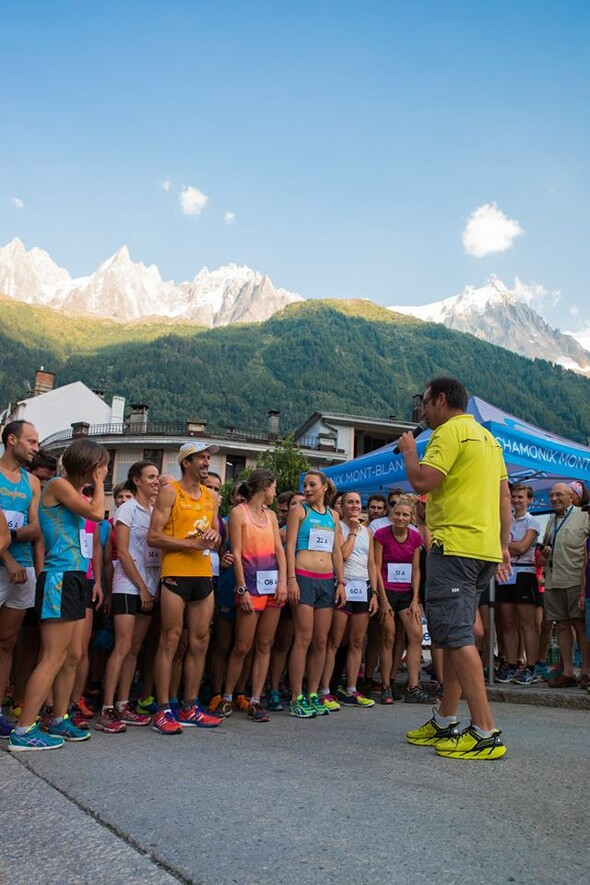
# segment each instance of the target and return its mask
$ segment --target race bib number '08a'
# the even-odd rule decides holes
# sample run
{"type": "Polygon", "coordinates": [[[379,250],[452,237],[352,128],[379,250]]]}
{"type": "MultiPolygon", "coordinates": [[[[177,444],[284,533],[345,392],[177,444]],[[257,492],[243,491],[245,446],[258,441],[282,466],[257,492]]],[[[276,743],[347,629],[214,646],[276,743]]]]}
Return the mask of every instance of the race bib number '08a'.
{"type": "Polygon", "coordinates": [[[406,584],[411,583],[412,573],[412,563],[387,563],[387,582],[391,584],[406,584]]]}
{"type": "Polygon", "coordinates": [[[349,602],[366,602],[368,597],[367,584],[365,580],[347,580],[345,585],[346,601],[349,602]]]}
{"type": "Polygon", "coordinates": [[[5,510],[3,511],[9,530],[16,530],[24,526],[24,518],[25,514],[21,512],[9,510],[5,510]]]}
{"type": "Polygon", "coordinates": [[[278,581],[278,570],[262,570],[256,572],[256,581],[257,591],[259,595],[273,595],[275,594],[278,581]]]}
{"type": "Polygon", "coordinates": [[[334,539],[334,532],[329,530],[317,529],[311,529],[309,535],[308,549],[314,551],[321,551],[331,553],[333,549],[334,539]]]}
{"type": "Polygon", "coordinates": [[[93,554],[93,535],[91,532],[87,532],[83,529],[79,529],[79,540],[81,553],[84,558],[91,559],[93,554]]]}

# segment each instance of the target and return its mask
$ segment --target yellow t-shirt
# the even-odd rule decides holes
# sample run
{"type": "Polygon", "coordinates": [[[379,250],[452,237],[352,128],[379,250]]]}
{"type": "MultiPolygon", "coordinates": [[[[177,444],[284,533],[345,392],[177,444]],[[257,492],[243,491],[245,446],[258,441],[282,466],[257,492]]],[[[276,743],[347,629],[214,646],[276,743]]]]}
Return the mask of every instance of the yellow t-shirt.
{"type": "Polygon", "coordinates": [[[444,479],[428,496],[426,515],[433,542],[443,546],[445,554],[499,562],[502,558],[500,534],[500,481],[508,478],[501,447],[495,438],[470,415],[462,414],[451,418],[433,432],[421,463],[434,468],[444,474],[444,479]]]}
{"type": "MultiPolygon", "coordinates": [[[[175,538],[198,537],[199,530],[203,532],[212,527],[215,506],[213,493],[203,485],[200,486],[201,495],[197,500],[186,493],[179,481],[171,483],[177,493],[169,519],[163,529],[164,533],[175,538]]],[[[171,551],[162,551],[162,560],[161,577],[212,577],[212,569],[209,551],[197,550],[171,551]]]]}

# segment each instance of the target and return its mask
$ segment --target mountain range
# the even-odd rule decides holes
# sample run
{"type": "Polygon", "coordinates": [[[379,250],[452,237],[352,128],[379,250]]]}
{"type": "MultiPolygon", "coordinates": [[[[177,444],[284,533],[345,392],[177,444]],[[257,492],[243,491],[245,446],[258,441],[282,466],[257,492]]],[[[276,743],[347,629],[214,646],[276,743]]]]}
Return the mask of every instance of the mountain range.
{"type": "Polygon", "coordinates": [[[300,295],[275,288],[269,277],[251,269],[233,264],[211,271],[204,266],[190,282],[176,283],[162,280],[158,268],[131,261],[128,248],[124,246],[99,266],[90,276],[71,278],[67,270],[58,266],[46,251],[36,247],[28,251],[19,239],[15,238],[0,250],[0,293],[14,300],[51,307],[70,313],[112,318],[123,322],[158,317],[193,322],[206,326],[228,325],[233,323],[262,321],[289,304],[302,300],[300,295]]]}
{"type": "MultiPolygon", "coordinates": [[[[157,266],[132,261],[125,245],[103,263],[89,276],[72,278],[66,269],[59,267],[45,250],[35,247],[29,250],[16,237],[0,250],[0,293],[15,301],[50,307],[75,316],[107,317],[122,323],[137,321],[190,323],[209,328],[247,322],[262,322],[289,305],[303,300],[300,295],[275,287],[269,277],[247,267],[231,264],[212,271],[204,266],[190,282],[163,281],[157,266]]],[[[584,375],[590,375],[590,335],[579,339],[553,328],[526,302],[517,286],[512,290],[493,275],[483,287],[466,286],[458,295],[422,306],[391,306],[389,310],[429,322],[441,323],[450,329],[470,334],[524,356],[544,359],[584,375]]],[[[368,312],[372,303],[366,300],[368,312]]]]}

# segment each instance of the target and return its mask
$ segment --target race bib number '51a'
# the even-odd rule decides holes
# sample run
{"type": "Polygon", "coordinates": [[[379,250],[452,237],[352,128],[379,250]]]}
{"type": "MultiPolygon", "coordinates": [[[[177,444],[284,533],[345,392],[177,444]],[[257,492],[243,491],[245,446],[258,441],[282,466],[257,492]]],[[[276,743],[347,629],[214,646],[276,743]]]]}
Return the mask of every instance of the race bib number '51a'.
{"type": "Polygon", "coordinates": [[[388,563],[387,568],[387,582],[391,584],[406,584],[411,583],[412,573],[412,563],[388,563]]]}

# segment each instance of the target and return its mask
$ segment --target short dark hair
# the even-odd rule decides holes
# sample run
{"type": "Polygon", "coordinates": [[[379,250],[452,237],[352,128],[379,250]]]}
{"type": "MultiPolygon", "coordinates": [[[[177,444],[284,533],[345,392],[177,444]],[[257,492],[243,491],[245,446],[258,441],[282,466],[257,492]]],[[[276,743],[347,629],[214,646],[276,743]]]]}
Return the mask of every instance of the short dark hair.
{"type": "Polygon", "coordinates": [[[7,447],[7,440],[10,435],[14,435],[18,440],[22,436],[23,428],[26,423],[32,426],[30,422],[23,419],[19,419],[9,422],[3,429],[1,438],[4,446],[7,447]]]}
{"type": "Polygon", "coordinates": [[[36,469],[45,469],[57,472],[57,458],[45,449],[39,449],[37,453],[34,456],[32,460],[27,466],[28,471],[32,472],[36,469]]]}
{"type": "Polygon", "coordinates": [[[465,411],[467,407],[468,395],[464,386],[455,378],[451,376],[439,376],[432,379],[426,383],[425,389],[430,389],[432,398],[435,398],[442,393],[445,394],[447,405],[451,408],[465,411]]]}
{"type": "Polygon", "coordinates": [[[367,508],[371,503],[373,501],[377,501],[386,505],[387,501],[385,497],[381,494],[373,494],[368,497],[367,503],[367,508]]]}
{"type": "Polygon", "coordinates": [[[513,492],[519,490],[525,491],[528,499],[532,500],[534,496],[534,489],[529,485],[522,483],[516,483],[510,487],[510,491],[513,492]]]}
{"type": "Polygon", "coordinates": [[[214,471],[208,471],[208,476],[211,476],[216,478],[222,483],[221,475],[214,471]]]}

